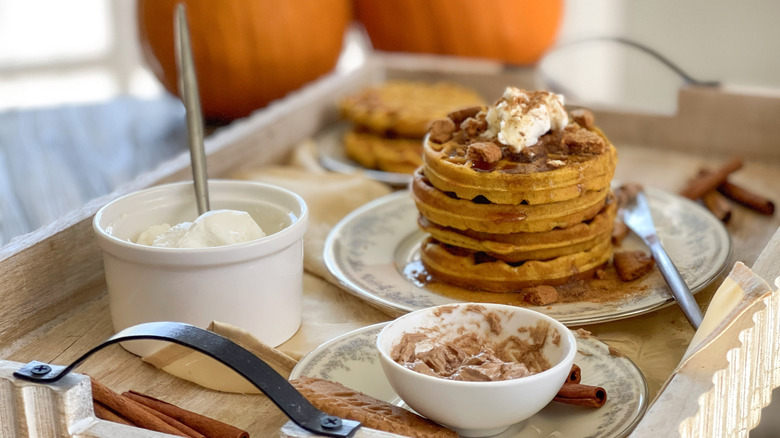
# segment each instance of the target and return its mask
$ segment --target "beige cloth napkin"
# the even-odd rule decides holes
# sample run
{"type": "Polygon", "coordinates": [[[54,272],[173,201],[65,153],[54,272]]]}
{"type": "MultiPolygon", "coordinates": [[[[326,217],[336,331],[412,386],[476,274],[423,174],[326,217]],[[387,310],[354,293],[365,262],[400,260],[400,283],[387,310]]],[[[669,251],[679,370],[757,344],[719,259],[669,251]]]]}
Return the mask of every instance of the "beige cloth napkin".
{"type": "MultiPolygon", "coordinates": [[[[390,317],[337,287],[338,283],[326,269],[323,258],[324,243],[332,227],[351,211],[372,200],[391,193],[392,189],[387,185],[370,179],[359,173],[348,175],[327,172],[317,161],[313,142],[307,140],[295,148],[288,164],[239,170],[228,176],[234,179],[246,179],[278,185],[299,194],[305,201],[309,209],[309,225],[304,237],[304,268],[302,325],[293,337],[274,349],[234,327],[216,321],[210,328],[248,348],[264,359],[274,358],[269,349],[288,357],[287,368],[305,354],[330,339],[358,328],[391,319],[390,317]]],[[[178,345],[169,345],[144,360],[170,373],[212,389],[233,392],[253,393],[258,391],[226,367],[206,356],[178,345]]],[[[276,371],[285,372],[284,365],[276,371]]]]}
{"type": "Polygon", "coordinates": [[[296,147],[288,164],[238,170],[231,174],[231,178],[263,182],[284,187],[300,195],[309,207],[310,217],[309,225],[304,238],[304,267],[306,271],[323,278],[329,278],[330,274],[325,267],[322,255],[324,243],[330,230],[345,216],[353,210],[372,200],[388,194],[392,191],[390,187],[384,184],[370,179],[359,173],[348,175],[330,172],[320,166],[316,159],[315,144],[311,141],[305,141],[296,147]]]}
{"type": "MultiPolygon", "coordinates": [[[[210,389],[235,393],[259,393],[261,392],[240,375],[221,363],[208,356],[178,345],[172,344],[143,359],[145,361],[167,372],[210,389]]],[[[209,325],[208,330],[225,337],[240,345],[262,359],[284,377],[288,377],[297,360],[262,342],[245,330],[225,323],[213,322],[209,325]]]]}

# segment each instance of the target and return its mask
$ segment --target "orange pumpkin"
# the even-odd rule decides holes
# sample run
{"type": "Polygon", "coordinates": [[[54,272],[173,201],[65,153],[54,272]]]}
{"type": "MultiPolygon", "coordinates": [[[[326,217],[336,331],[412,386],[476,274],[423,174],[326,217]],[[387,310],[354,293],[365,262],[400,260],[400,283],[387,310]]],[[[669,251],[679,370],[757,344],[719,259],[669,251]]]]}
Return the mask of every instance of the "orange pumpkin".
{"type": "Polygon", "coordinates": [[[138,0],[137,5],[139,36],[145,61],[169,92],[179,96],[174,47],[174,10],[177,3],[185,2],[203,114],[205,119],[223,122],[246,116],[253,111],[317,78],[333,69],[341,52],[345,31],[351,19],[351,6],[348,0],[138,0]]]}
{"type": "Polygon", "coordinates": [[[490,0],[482,2],[470,0],[355,0],[355,16],[364,26],[375,49],[385,51],[441,54],[485,58],[521,65],[535,63],[554,42],[562,16],[563,0],[490,0]]]}

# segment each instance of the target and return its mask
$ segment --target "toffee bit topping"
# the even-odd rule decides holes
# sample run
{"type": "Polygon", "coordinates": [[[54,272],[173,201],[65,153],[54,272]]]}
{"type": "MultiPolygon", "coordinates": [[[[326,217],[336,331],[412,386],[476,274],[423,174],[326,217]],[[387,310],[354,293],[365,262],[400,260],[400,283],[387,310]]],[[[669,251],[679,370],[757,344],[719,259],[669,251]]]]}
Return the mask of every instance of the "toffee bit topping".
{"type": "Polygon", "coordinates": [[[611,238],[613,245],[617,246],[621,246],[623,241],[628,234],[629,230],[626,224],[621,220],[616,220],[614,223],[611,238]]]}
{"type": "Polygon", "coordinates": [[[522,291],[524,300],[534,305],[547,305],[558,301],[558,295],[557,291],[554,287],[547,285],[538,285],[524,290],[522,291]]]}
{"type": "Polygon", "coordinates": [[[488,128],[488,124],[487,120],[483,117],[472,117],[465,120],[460,124],[460,128],[464,134],[470,137],[474,137],[487,130],[488,128]]]}
{"type": "Polygon", "coordinates": [[[615,197],[617,201],[619,207],[623,207],[630,201],[637,196],[638,193],[643,190],[643,185],[633,182],[629,182],[623,184],[614,191],[615,197]]]}
{"type": "Polygon", "coordinates": [[[605,152],[607,145],[603,137],[594,132],[579,128],[575,125],[570,125],[566,127],[561,138],[561,146],[571,154],[580,155],[597,155],[605,152]]]}
{"type": "Polygon", "coordinates": [[[592,131],[595,127],[594,117],[591,111],[582,108],[572,110],[569,114],[573,121],[582,127],[592,131]]]}
{"type": "Polygon", "coordinates": [[[552,366],[543,353],[546,342],[560,343],[560,334],[555,330],[551,330],[549,323],[541,321],[532,326],[519,327],[516,333],[504,338],[493,338],[487,334],[498,335],[502,330],[501,317],[492,312],[482,312],[484,321],[489,325],[489,333],[469,332],[458,331],[450,336],[436,326],[422,329],[418,332],[405,332],[391,350],[390,355],[397,363],[411,370],[436,377],[451,380],[476,381],[492,381],[516,379],[541,372],[548,369],[552,366]]]}
{"type": "Polygon", "coordinates": [[[493,163],[499,161],[502,157],[502,152],[500,147],[494,143],[490,142],[485,142],[481,143],[474,143],[468,146],[467,154],[467,158],[473,161],[488,163],[493,163]]]}
{"type": "Polygon", "coordinates": [[[469,118],[474,117],[483,109],[479,106],[472,106],[474,107],[463,108],[449,113],[448,118],[452,120],[456,125],[460,125],[464,121],[469,118]]]}
{"type": "Polygon", "coordinates": [[[646,254],[642,250],[636,251],[624,251],[615,253],[613,262],[621,280],[626,281],[632,281],[647,275],[653,269],[655,262],[652,257],[646,254]]]}
{"type": "Polygon", "coordinates": [[[430,140],[436,143],[442,144],[448,141],[452,138],[452,135],[456,128],[455,122],[448,118],[446,119],[439,119],[432,122],[429,130],[430,134],[429,135],[430,140]]]}
{"type": "Polygon", "coordinates": [[[507,173],[528,173],[563,168],[584,158],[607,153],[611,147],[608,141],[595,126],[593,114],[588,109],[580,108],[567,113],[563,106],[563,97],[546,91],[527,91],[509,86],[501,97],[493,105],[465,107],[451,111],[445,119],[436,120],[429,125],[429,139],[427,147],[440,154],[445,161],[460,165],[469,164],[473,170],[486,172],[497,171],[507,173]],[[495,144],[500,150],[501,154],[492,147],[485,149],[485,143],[495,144]]]}

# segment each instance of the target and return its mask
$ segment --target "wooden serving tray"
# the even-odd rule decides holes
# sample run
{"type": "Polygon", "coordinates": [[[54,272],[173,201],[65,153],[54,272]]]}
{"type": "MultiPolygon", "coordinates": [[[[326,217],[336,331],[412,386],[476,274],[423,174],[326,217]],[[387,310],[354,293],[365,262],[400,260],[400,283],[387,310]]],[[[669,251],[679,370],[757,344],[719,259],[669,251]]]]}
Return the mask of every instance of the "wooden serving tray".
{"type": "MultiPolygon", "coordinates": [[[[114,198],[155,184],[190,179],[189,155],[180,156],[40,230],[17,239],[0,250],[0,360],[24,363],[35,360],[59,364],[69,363],[112,334],[101,254],[93,234],[91,222],[96,210],[114,198]]],[[[674,193],[701,167],[715,168],[737,154],[746,162],[732,181],[780,201],[780,125],[775,122],[780,110],[780,96],[756,95],[720,88],[685,88],[680,91],[678,114],[671,116],[636,114],[606,109],[594,109],[598,124],[620,150],[616,180],[640,181],[674,193]]],[[[498,64],[478,62],[444,62],[431,57],[375,56],[354,70],[334,72],[251,115],[213,133],[206,141],[210,177],[217,178],[244,167],[254,167],[282,161],[294,145],[312,136],[338,119],[334,102],[341,96],[384,78],[446,79],[464,83],[490,97],[498,96],[508,84],[535,89],[533,70],[507,69],[498,64]]],[[[266,397],[211,392],[158,370],[117,346],[101,352],[77,369],[111,386],[168,394],[167,400],[243,428],[256,437],[276,436],[287,420],[266,397]]],[[[733,261],[742,261],[771,285],[780,274],[780,214],[765,217],[737,207],[728,226],[733,246],[733,261]]],[[[4,375],[0,375],[1,419],[15,418],[16,430],[0,427],[3,436],[54,436],[72,436],[66,419],[56,409],[57,403],[41,404],[33,389],[33,398],[23,402],[4,375]],[[43,412],[50,413],[37,429],[27,426],[43,412]]],[[[734,425],[748,417],[748,429],[756,425],[759,411],[770,399],[757,397],[747,400],[729,412],[713,410],[705,413],[713,423],[734,425]]],[[[88,411],[80,421],[91,421],[94,433],[79,436],[164,436],[95,420],[88,411]]],[[[778,377],[756,364],[755,368],[742,370],[731,378],[756,383],[764,393],[779,385],[778,377]]],[[[777,331],[778,315],[757,328],[777,331]]],[[[708,298],[717,287],[717,283],[700,294],[708,298]]]]}

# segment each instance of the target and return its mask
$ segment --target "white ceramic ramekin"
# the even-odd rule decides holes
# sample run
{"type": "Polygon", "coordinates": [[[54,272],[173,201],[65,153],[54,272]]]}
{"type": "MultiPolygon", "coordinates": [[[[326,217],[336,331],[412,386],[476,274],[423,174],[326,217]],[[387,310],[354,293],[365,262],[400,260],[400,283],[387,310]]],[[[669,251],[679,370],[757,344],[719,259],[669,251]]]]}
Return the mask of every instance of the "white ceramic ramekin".
{"type": "MultiPolygon", "coordinates": [[[[253,241],[213,248],[159,248],[134,243],[140,233],[150,226],[165,223],[173,225],[198,217],[193,182],[186,182],[162,185],[126,195],[109,203],[99,210],[93,219],[93,227],[102,250],[113,326],[116,331],[141,323],[156,321],[178,321],[205,328],[214,320],[238,326],[271,346],[277,346],[292,336],[300,327],[301,315],[303,260],[303,237],[308,221],[308,209],[302,198],[291,191],[272,185],[246,181],[208,180],[211,210],[228,209],[245,211],[251,215],[268,236],[253,241]]],[[[161,346],[159,342],[133,341],[122,344],[127,350],[142,356],[148,355],[161,346]]]]}
{"type": "Polygon", "coordinates": [[[454,429],[463,437],[478,437],[495,435],[537,413],[551,402],[569,374],[577,351],[576,340],[571,331],[558,321],[544,314],[525,308],[496,304],[457,303],[423,309],[401,316],[384,327],[378,336],[377,343],[380,364],[389,382],[398,395],[413,409],[428,418],[454,429]],[[550,368],[536,374],[511,380],[489,381],[465,381],[449,380],[420,373],[395,362],[392,357],[392,351],[406,333],[436,333],[436,339],[450,342],[468,333],[500,345],[512,336],[532,344],[529,329],[541,322],[549,327],[541,352],[551,364],[550,368]]]}

